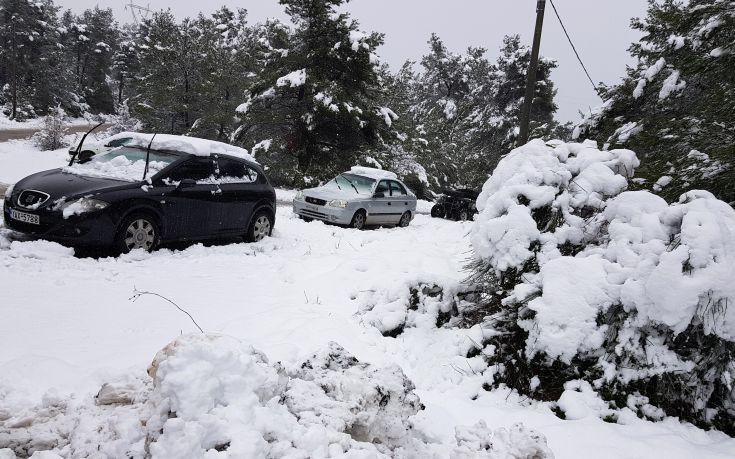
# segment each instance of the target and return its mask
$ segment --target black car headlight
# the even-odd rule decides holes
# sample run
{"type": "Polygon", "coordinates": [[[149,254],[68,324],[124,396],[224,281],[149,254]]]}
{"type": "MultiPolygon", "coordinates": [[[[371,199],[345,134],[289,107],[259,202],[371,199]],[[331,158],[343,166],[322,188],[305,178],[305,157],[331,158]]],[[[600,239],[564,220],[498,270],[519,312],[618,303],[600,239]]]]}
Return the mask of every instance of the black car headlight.
{"type": "Polygon", "coordinates": [[[97,211],[105,209],[109,204],[108,202],[92,198],[81,198],[76,200],[67,202],[61,205],[57,210],[61,210],[64,218],[66,219],[73,215],[77,215],[85,213],[97,211]]]}

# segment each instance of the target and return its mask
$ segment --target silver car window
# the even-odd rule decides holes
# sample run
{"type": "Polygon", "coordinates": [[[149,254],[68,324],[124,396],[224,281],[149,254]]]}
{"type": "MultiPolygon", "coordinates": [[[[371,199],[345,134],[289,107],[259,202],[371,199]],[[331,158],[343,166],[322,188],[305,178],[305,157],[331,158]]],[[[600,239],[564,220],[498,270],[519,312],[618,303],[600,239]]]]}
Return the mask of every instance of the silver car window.
{"type": "Polygon", "coordinates": [[[390,188],[387,180],[381,180],[378,184],[375,191],[377,193],[384,193],[385,196],[390,196],[390,188]]]}
{"type": "Polygon", "coordinates": [[[408,194],[407,193],[405,189],[400,183],[393,181],[390,182],[391,191],[391,195],[394,196],[405,196],[408,194]]]}

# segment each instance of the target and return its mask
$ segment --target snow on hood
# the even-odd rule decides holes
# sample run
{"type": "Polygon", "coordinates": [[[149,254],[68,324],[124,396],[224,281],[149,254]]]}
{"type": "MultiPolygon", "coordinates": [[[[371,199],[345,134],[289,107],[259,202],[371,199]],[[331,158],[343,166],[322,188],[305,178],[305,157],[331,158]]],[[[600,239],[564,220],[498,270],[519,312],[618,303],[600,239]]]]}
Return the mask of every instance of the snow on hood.
{"type": "MultiPolygon", "coordinates": [[[[164,134],[156,134],[151,148],[158,150],[172,150],[199,156],[208,156],[211,154],[225,154],[241,158],[256,163],[255,159],[245,149],[221,142],[193,137],[164,134]]],[[[154,134],[127,132],[122,132],[105,139],[100,143],[106,144],[119,139],[130,139],[125,146],[133,146],[147,148],[154,134]]]]}
{"type": "Polygon", "coordinates": [[[352,174],[360,175],[378,180],[383,179],[390,179],[397,180],[398,178],[396,174],[392,172],[380,169],[368,167],[360,166],[353,166],[350,171],[352,174]]]}

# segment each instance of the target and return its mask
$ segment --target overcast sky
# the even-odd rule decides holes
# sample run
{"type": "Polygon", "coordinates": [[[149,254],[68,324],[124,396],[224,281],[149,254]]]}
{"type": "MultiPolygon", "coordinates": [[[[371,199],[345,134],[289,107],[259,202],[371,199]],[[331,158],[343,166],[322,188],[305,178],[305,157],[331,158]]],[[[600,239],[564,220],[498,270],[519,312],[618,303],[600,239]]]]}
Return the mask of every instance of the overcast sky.
{"type": "MultiPolygon", "coordinates": [[[[519,34],[525,42],[530,44],[533,34],[536,0],[353,0],[345,7],[360,23],[363,30],[385,33],[385,44],[378,52],[393,68],[397,68],[407,59],[417,60],[427,49],[426,42],[432,32],[436,32],[452,51],[462,51],[468,46],[480,46],[488,49],[489,57],[494,58],[505,34],[519,34]]],[[[626,64],[633,64],[626,50],[631,42],[638,41],[639,35],[629,28],[630,17],[644,17],[647,0],[555,0],[555,4],[579,52],[595,82],[616,83],[624,74],[626,64]]],[[[558,119],[565,121],[578,121],[578,111],[587,111],[601,103],[579,65],[548,2],[547,3],[541,49],[542,55],[556,59],[560,67],[551,75],[557,87],[558,119]]],[[[286,18],[277,0],[213,0],[204,2],[192,0],[133,0],[134,4],[147,5],[152,9],[170,9],[178,17],[194,16],[200,11],[210,13],[222,5],[245,8],[249,11],[250,22],[258,22],[268,17],[286,18]]],[[[123,7],[131,0],[57,0],[58,5],[78,12],[96,5],[112,8],[120,22],[132,22],[132,14],[123,7]]]]}

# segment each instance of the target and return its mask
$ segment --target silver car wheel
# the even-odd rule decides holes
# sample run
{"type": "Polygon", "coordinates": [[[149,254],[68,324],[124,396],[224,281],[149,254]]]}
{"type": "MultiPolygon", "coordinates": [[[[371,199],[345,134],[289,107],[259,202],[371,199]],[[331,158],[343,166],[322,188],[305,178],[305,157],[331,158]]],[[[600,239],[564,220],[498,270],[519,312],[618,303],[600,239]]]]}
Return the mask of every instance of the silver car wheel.
{"type": "Polygon", "coordinates": [[[360,211],[358,211],[353,217],[352,224],[350,225],[354,228],[359,230],[363,228],[365,223],[365,215],[360,211]]]}
{"type": "Polygon", "coordinates": [[[142,219],[137,219],[132,221],[126,230],[124,242],[128,251],[141,248],[147,251],[152,250],[156,238],[155,227],[148,220],[142,219]]]}
{"type": "Polygon", "coordinates": [[[269,236],[271,231],[271,223],[269,219],[266,215],[260,215],[256,220],[254,224],[253,231],[253,240],[256,242],[261,240],[267,236],[269,236]]]}
{"type": "Polygon", "coordinates": [[[402,216],[399,222],[399,226],[401,227],[405,227],[409,226],[411,216],[409,212],[405,212],[402,216]]]}

